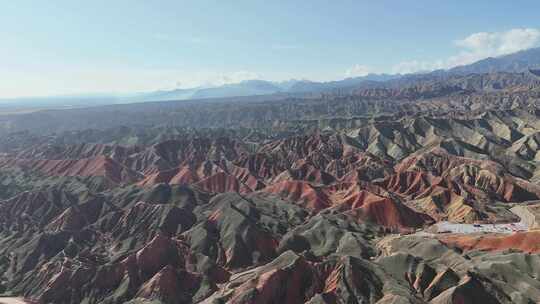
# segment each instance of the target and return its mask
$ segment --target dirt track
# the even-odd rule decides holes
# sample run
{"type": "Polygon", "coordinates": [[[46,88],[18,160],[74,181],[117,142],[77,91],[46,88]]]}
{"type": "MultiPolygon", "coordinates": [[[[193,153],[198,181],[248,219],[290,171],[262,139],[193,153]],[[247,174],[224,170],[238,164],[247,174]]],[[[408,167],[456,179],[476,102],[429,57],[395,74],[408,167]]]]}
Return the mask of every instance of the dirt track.
{"type": "Polygon", "coordinates": [[[1,298],[0,296],[0,304],[28,304],[22,298],[14,297],[9,297],[1,298]]]}

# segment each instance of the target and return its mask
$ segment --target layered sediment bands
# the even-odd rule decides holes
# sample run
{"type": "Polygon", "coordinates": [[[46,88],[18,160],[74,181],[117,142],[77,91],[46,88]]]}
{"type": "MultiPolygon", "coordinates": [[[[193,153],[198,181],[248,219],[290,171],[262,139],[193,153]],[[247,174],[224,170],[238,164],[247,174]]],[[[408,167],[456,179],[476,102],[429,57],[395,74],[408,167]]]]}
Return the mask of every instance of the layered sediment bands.
{"type": "Polygon", "coordinates": [[[297,255],[290,251],[287,251],[268,264],[248,271],[232,275],[228,283],[224,285],[221,289],[201,303],[213,303],[216,301],[223,301],[235,303],[272,303],[276,302],[285,303],[303,303],[322,290],[316,269],[307,261],[302,257],[297,255]],[[282,286],[288,286],[283,289],[282,286]]]}
{"type": "Polygon", "coordinates": [[[7,167],[19,167],[25,170],[38,172],[47,176],[66,176],[71,177],[75,176],[88,177],[102,177],[114,184],[127,183],[131,183],[142,177],[142,175],[126,167],[110,158],[103,156],[99,156],[101,157],[77,159],[54,160],[24,159],[0,159],[0,166],[7,167]]]}
{"type": "MultiPolygon", "coordinates": [[[[439,243],[392,246],[388,258],[372,259],[380,254],[374,244],[377,237],[389,232],[411,232],[439,220],[458,222],[499,221],[516,218],[492,208],[495,204],[537,199],[537,186],[525,179],[514,177],[503,164],[455,155],[441,148],[420,151],[399,161],[361,151],[361,146],[345,136],[316,134],[311,138],[303,137],[261,146],[259,151],[228,154],[230,159],[207,159],[209,152],[200,158],[189,153],[186,161],[171,151],[171,142],[159,149],[160,158],[168,162],[136,160],[141,155],[149,155],[142,149],[116,161],[109,156],[98,156],[100,166],[86,171],[86,159],[63,161],[11,159],[2,163],[2,167],[19,167],[27,173],[66,178],[101,176],[119,185],[99,194],[53,190],[28,191],[1,202],[3,243],[5,247],[4,278],[12,290],[49,302],[68,303],[80,301],[159,301],[166,303],[224,300],[245,303],[265,301],[333,303],[347,299],[358,302],[429,301],[442,303],[467,298],[494,300],[491,296],[494,287],[499,294],[497,301],[509,303],[513,295],[485,277],[467,276],[472,263],[464,254],[471,251],[499,253],[509,249],[535,254],[533,232],[508,236],[456,237],[441,238],[439,243]],[[116,167],[131,173],[133,165],[142,170],[132,175],[113,173],[116,167]],[[420,247],[402,258],[401,247],[420,247]],[[18,233],[27,239],[14,238],[18,233]]],[[[537,299],[532,290],[529,299],[537,299]]]]}
{"type": "Polygon", "coordinates": [[[56,177],[71,186],[61,190],[33,181],[38,189],[18,194],[0,202],[2,255],[2,281],[13,292],[49,303],[149,302],[182,303],[229,301],[240,303],[270,302],[305,303],[392,303],[397,301],[443,303],[468,299],[510,303],[517,299],[540,300],[540,286],[515,272],[513,279],[528,285],[528,294],[520,295],[490,279],[490,274],[503,265],[504,253],[511,249],[522,255],[536,253],[534,232],[510,235],[450,236],[429,240],[406,236],[377,248],[377,240],[388,233],[412,233],[440,220],[465,223],[517,220],[508,209],[523,201],[538,199],[538,186],[525,178],[514,176],[508,162],[472,158],[459,150],[427,145],[425,149],[401,141],[400,151],[416,151],[406,157],[381,151],[399,151],[383,135],[395,142],[398,136],[379,125],[369,139],[342,134],[319,133],[258,144],[250,147],[235,140],[204,139],[177,141],[137,148],[72,147],[42,153],[39,146],[19,158],[6,156],[1,164],[3,169],[24,172],[26,180],[46,176],[53,185],[56,177]],[[88,178],[104,178],[108,185],[95,192],[88,178]],[[361,142],[379,140],[390,146],[375,149],[361,142]],[[91,158],[53,159],[64,155],[74,156],[76,150],[91,158]],[[477,255],[471,260],[470,251],[477,255]]]}
{"type": "Polygon", "coordinates": [[[229,175],[224,172],[220,172],[206,178],[194,184],[194,186],[204,190],[208,192],[214,193],[235,192],[244,194],[253,191],[249,187],[241,182],[233,176],[229,175]]]}
{"type": "Polygon", "coordinates": [[[299,204],[303,207],[315,211],[319,211],[329,207],[333,204],[327,194],[319,188],[311,185],[310,183],[302,181],[283,181],[265,188],[260,191],[278,195],[292,202],[295,202],[299,204]]]}
{"type": "Polygon", "coordinates": [[[296,180],[304,180],[316,185],[323,185],[330,184],[335,182],[335,177],[324,171],[318,169],[313,165],[306,163],[293,166],[293,168],[285,171],[281,173],[271,180],[269,182],[270,184],[277,183],[281,181],[296,180]]]}
{"type": "Polygon", "coordinates": [[[431,302],[435,304],[442,303],[488,303],[500,303],[496,297],[492,295],[489,291],[485,290],[483,286],[476,278],[468,276],[457,286],[451,288],[443,292],[432,300],[431,302]]]}
{"type": "MultiPolygon", "coordinates": [[[[306,182],[298,182],[282,182],[268,187],[261,190],[261,192],[270,193],[277,195],[291,202],[297,202],[303,207],[315,213],[320,212],[325,209],[352,214],[362,221],[373,222],[385,227],[394,229],[419,227],[431,221],[429,216],[423,215],[412,210],[398,200],[394,200],[389,194],[384,194],[378,195],[371,192],[356,184],[338,184],[330,186],[316,187],[306,182]]],[[[379,190],[374,185],[374,189],[379,190]]]]}
{"type": "MultiPolygon", "coordinates": [[[[243,197],[238,194],[231,193],[214,197],[210,203],[214,207],[207,212],[208,216],[196,226],[185,233],[185,237],[190,241],[192,248],[196,249],[218,264],[231,269],[248,266],[252,264],[270,260],[276,256],[276,250],[278,243],[278,232],[269,230],[263,223],[267,221],[283,225],[287,219],[276,219],[277,214],[265,214],[260,212],[254,200],[259,200],[259,198],[243,197]]],[[[268,204],[260,200],[259,204],[268,204]]]]}
{"type": "Polygon", "coordinates": [[[540,259],[538,231],[501,234],[434,234],[429,225],[442,221],[480,225],[519,222],[516,210],[531,229],[535,228],[535,207],[540,199],[539,139],[538,82],[529,75],[499,74],[426,78],[420,74],[414,82],[392,82],[383,87],[351,88],[339,93],[325,93],[301,97],[281,97],[271,102],[254,101],[162,103],[113,107],[116,114],[112,120],[108,109],[58,111],[54,124],[43,112],[0,117],[0,132],[27,130],[0,137],[0,290],[45,304],[98,303],[164,304],[191,303],[309,303],[313,304],[364,303],[540,303],[540,259]],[[129,108],[129,121],[123,114],[129,108]],[[81,130],[90,125],[96,129],[81,130]]]}
{"type": "Polygon", "coordinates": [[[472,250],[497,251],[511,250],[512,249],[530,253],[540,253],[540,231],[532,231],[530,232],[521,232],[510,235],[494,235],[484,236],[480,235],[474,236],[455,236],[441,237],[440,240],[445,243],[455,246],[468,251],[472,250]]]}
{"type": "Polygon", "coordinates": [[[186,271],[178,271],[173,266],[168,265],[163,268],[144,284],[141,287],[136,293],[136,297],[150,300],[157,299],[165,303],[182,303],[191,302],[194,291],[198,289],[200,282],[200,278],[186,271]]]}

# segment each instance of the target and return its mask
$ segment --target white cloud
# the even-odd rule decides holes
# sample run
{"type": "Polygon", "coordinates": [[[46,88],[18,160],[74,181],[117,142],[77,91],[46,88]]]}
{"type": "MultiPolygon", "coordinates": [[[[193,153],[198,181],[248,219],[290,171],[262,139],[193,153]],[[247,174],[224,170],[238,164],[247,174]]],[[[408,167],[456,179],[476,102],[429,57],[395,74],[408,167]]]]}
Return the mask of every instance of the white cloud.
{"type": "Polygon", "coordinates": [[[492,33],[484,32],[476,33],[469,36],[464,39],[455,41],[456,45],[469,49],[472,53],[481,53],[488,54],[491,56],[501,55],[515,52],[535,46],[540,41],[540,29],[514,29],[504,32],[496,32],[492,33]]]}
{"type": "Polygon", "coordinates": [[[435,61],[423,61],[413,60],[400,63],[393,68],[392,72],[397,73],[409,73],[439,69],[446,69],[462,65],[469,64],[482,59],[504,55],[531,48],[540,45],[540,29],[526,28],[521,29],[516,29],[500,32],[481,32],[472,34],[462,39],[453,42],[460,50],[457,54],[448,58],[435,61]]]}
{"type": "Polygon", "coordinates": [[[373,72],[371,68],[367,66],[357,64],[352,67],[346,70],[345,72],[345,76],[348,77],[358,77],[365,76],[373,72]]]}
{"type": "Polygon", "coordinates": [[[392,73],[398,73],[402,74],[413,73],[418,72],[431,71],[439,69],[444,68],[444,63],[440,61],[431,62],[425,61],[412,60],[408,61],[402,62],[396,65],[392,69],[392,73]]]}

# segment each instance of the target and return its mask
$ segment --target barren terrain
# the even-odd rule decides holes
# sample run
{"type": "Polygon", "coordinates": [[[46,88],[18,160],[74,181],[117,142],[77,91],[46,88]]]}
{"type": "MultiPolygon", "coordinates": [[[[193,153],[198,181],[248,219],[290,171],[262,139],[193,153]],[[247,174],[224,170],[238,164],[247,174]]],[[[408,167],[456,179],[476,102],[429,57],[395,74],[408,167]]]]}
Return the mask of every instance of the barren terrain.
{"type": "MultiPolygon", "coordinates": [[[[540,233],[536,229],[536,207],[540,198],[540,79],[532,72],[415,77],[328,92],[268,99],[260,96],[255,99],[164,102],[21,113],[0,116],[0,287],[12,294],[42,303],[501,303],[532,303],[540,301],[540,233]]],[[[19,303],[20,298],[2,298],[0,302],[19,303]]]]}

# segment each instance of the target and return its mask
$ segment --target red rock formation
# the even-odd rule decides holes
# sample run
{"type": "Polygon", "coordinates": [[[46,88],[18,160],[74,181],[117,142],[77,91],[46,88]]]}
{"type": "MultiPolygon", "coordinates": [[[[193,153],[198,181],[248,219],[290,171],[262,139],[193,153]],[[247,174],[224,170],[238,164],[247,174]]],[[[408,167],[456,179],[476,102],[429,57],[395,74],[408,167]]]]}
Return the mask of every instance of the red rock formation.
{"type": "Polygon", "coordinates": [[[78,205],[72,206],[68,208],[62,213],[58,216],[48,225],[47,224],[47,229],[59,231],[61,230],[72,231],[76,231],[81,229],[87,225],[94,223],[99,217],[103,204],[102,200],[98,199],[94,199],[82,205],[78,205]]]}
{"type": "Polygon", "coordinates": [[[235,177],[224,172],[219,172],[194,184],[194,186],[205,191],[214,193],[235,192],[244,194],[254,191],[246,185],[242,183],[237,179],[235,177]]]}
{"type": "Polygon", "coordinates": [[[240,182],[244,184],[254,191],[261,189],[266,185],[262,182],[246,168],[240,167],[228,162],[223,165],[224,169],[225,167],[224,171],[233,176],[240,182]]]}
{"type": "Polygon", "coordinates": [[[193,293],[198,289],[201,279],[200,277],[192,273],[182,270],[176,270],[172,265],[167,265],[141,286],[137,293],[137,297],[148,299],[158,299],[167,303],[178,303],[189,302],[193,293]]]}
{"type": "Polygon", "coordinates": [[[232,303],[254,304],[267,303],[283,303],[287,304],[304,303],[317,293],[321,291],[322,285],[318,279],[317,270],[308,262],[303,258],[290,251],[283,254],[270,263],[253,269],[248,271],[239,273],[231,276],[230,282],[221,286],[221,290],[218,291],[201,303],[214,303],[214,301],[226,301],[232,303]]]}
{"type": "Polygon", "coordinates": [[[465,250],[503,251],[502,250],[514,249],[530,253],[540,253],[540,231],[532,231],[530,232],[517,232],[512,234],[496,235],[498,234],[484,235],[456,235],[440,237],[441,242],[459,247],[465,250]]]}
{"type": "Polygon", "coordinates": [[[403,172],[399,172],[394,175],[388,177],[382,181],[375,183],[389,191],[401,194],[401,195],[415,197],[420,194],[427,190],[431,185],[436,185],[440,183],[441,179],[430,175],[424,172],[420,171],[405,171],[403,172]]]}
{"type": "Polygon", "coordinates": [[[310,183],[302,181],[285,181],[268,186],[260,191],[278,195],[285,199],[299,204],[304,207],[317,212],[323,209],[330,207],[332,204],[328,196],[319,188],[313,187],[310,183]]]}
{"type": "Polygon", "coordinates": [[[278,183],[283,181],[294,180],[298,180],[307,181],[314,184],[321,185],[325,185],[333,183],[336,180],[333,176],[323,171],[316,168],[312,165],[302,161],[303,164],[293,166],[293,168],[285,171],[281,173],[274,178],[269,181],[268,184],[278,183]]]}
{"type": "Polygon", "coordinates": [[[150,187],[160,183],[179,184],[190,184],[197,181],[188,167],[184,167],[173,169],[160,171],[150,174],[138,183],[139,186],[144,187],[150,187]]]}
{"type": "Polygon", "coordinates": [[[430,217],[412,210],[406,206],[387,197],[383,196],[382,190],[373,185],[364,185],[368,188],[380,194],[380,196],[369,191],[362,189],[359,185],[343,183],[324,187],[315,187],[306,182],[294,181],[289,182],[283,182],[266,187],[261,191],[278,195],[287,200],[292,202],[296,202],[302,206],[316,212],[329,208],[342,212],[348,212],[353,214],[361,220],[373,222],[386,227],[397,229],[416,227],[420,227],[431,221],[430,217]]]}
{"type": "Polygon", "coordinates": [[[48,160],[20,159],[7,159],[5,158],[0,160],[0,166],[19,166],[27,170],[34,170],[50,176],[79,176],[88,177],[97,176],[104,177],[115,183],[131,183],[141,178],[141,175],[108,157],[102,156],[97,157],[78,159],[48,160]]]}
{"type": "Polygon", "coordinates": [[[287,166],[284,162],[277,157],[271,155],[266,153],[255,153],[253,154],[248,154],[240,156],[234,163],[240,167],[246,168],[251,174],[264,180],[271,178],[286,170],[287,166]]]}
{"type": "Polygon", "coordinates": [[[174,169],[155,172],[149,175],[137,185],[147,187],[153,186],[159,183],[178,184],[184,184],[188,185],[200,183],[199,186],[207,191],[216,193],[237,191],[233,189],[242,188],[242,194],[263,188],[264,184],[261,182],[245,168],[239,167],[229,162],[218,163],[206,161],[196,166],[192,165],[179,167],[174,169]],[[227,183],[232,183],[229,185],[225,185],[227,183]],[[224,185],[219,185],[224,182],[224,185]]]}
{"type": "Polygon", "coordinates": [[[372,200],[365,203],[360,210],[362,210],[362,216],[366,217],[368,220],[376,223],[382,226],[398,230],[406,228],[416,228],[421,227],[432,221],[430,217],[424,214],[418,213],[403,205],[386,198],[381,200],[372,200]]]}
{"type": "Polygon", "coordinates": [[[175,243],[169,238],[158,233],[148,244],[137,252],[135,256],[135,261],[143,276],[146,277],[152,276],[162,269],[166,265],[178,266],[184,264],[180,257],[175,243]]]}
{"type": "Polygon", "coordinates": [[[354,153],[345,157],[334,160],[326,166],[326,171],[335,176],[343,181],[355,182],[361,180],[368,181],[375,178],[382,178],[393,173],[392,165],[390,161],[382,159],[376,156],[366,152],[361,152],[359,153],[354,153]]]}

